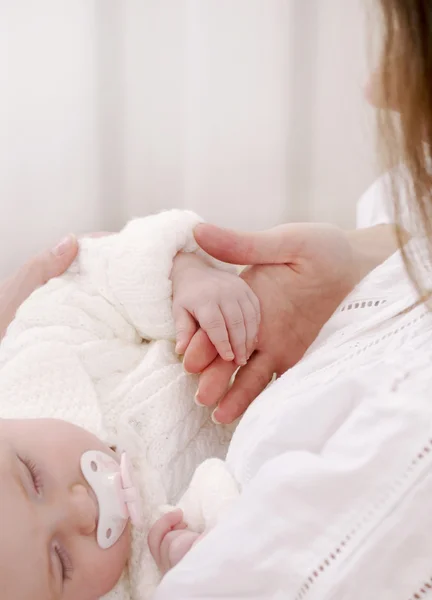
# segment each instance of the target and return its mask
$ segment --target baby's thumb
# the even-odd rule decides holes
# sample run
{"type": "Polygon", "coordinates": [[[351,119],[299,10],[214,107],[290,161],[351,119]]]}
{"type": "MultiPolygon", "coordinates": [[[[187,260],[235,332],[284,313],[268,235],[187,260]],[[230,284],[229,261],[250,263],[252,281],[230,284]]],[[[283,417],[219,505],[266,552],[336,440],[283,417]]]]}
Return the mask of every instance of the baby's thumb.
{"type": "Polygon", "coordinates": [[[181,307],[179,308],[174,308],[173,312],[176,334],[176,345],[175,350],[177,354],[182,355],[184,354],[192,338],[197,330],[197,325],[194,319],[186,309],[181,307]]]}

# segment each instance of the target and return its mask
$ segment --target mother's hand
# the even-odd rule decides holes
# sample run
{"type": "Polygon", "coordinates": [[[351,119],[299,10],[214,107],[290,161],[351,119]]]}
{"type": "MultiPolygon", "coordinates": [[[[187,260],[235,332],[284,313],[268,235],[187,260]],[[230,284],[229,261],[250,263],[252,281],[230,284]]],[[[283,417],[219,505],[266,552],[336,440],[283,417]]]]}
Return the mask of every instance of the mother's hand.
{"type": "Polygon", "coordinates": [[[61,275],[71,264],[77,255],[78,249],[78,243],[75,237],[71,235],[65,238],[54,248],[38,255],[31,259],[12,276],[0,284],[0,338],[2,338],[7,328],[13,319],[18,308],[35,289],[46,283],[49,279],[61,275]]]}
{"type": "Polygon", "coordinates": [[[198,331],[185,354],[184,365],[188,372],[201,373],[197,401],[210,407],[219,402],[214,418],[220,422],[227,423],[240,416],[270,381],[274,373],[280,375],[296,363],[315,339],[322,327],[345,297],[366,274],[393,253],[397,247],[393,226],[384,225],[369,229],[347,232],[333,226],[308,224],[282,226],[260,233],[240,233],[202,224],[196,228],[195,236],[199,245],[211,255],[225,262],[254,265],[243,272],[242,276],[256,294],[261,304],[261,322],[256,350],[246,366],[240,370],[231,389],[227,391],[236,366],[216,358],[216,352],[203,331],[198,331]]]}

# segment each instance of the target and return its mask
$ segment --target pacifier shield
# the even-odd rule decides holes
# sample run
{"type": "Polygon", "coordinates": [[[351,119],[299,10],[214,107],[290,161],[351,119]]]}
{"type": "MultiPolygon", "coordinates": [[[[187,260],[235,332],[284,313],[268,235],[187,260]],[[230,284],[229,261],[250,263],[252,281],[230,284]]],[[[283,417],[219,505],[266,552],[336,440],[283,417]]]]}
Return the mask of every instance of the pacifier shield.
{"type": "Polygon", "coordinates": [[[99,516],[97,528],[97,543],[103,550],[111,547],[118,541],[125,529],[129,518],[129,511],[124,497],[122,477],[120,466],[115,459],[105,453],[98,451],[88,451],[83,454],[80,461],[82,473],[96,495],[99,507],[99,516]]]}

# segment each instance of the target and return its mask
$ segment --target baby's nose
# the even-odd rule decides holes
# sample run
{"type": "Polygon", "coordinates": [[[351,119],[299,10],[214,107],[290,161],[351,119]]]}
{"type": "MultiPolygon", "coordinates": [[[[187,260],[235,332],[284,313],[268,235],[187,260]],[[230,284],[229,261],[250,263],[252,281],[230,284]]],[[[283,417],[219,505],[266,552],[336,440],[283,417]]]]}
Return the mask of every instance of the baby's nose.
{"type": "Polygon", "coordinates": [[[71,488],[69,500],[69,517],[70,521],[79,531],[82,535],[90,535],[96,528],[98,516],[98,508],[96,500],[88,488],[81,484],[77,484],[71,488]]]}

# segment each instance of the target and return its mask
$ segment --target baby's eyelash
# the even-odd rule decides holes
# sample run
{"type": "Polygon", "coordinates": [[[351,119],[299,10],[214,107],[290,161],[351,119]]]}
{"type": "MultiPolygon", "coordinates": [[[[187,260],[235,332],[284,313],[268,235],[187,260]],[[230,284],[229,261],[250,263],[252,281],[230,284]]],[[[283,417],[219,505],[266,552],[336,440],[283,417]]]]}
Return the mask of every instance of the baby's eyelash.
{"type": "Polygon", "coordinates": [[[34,487],[37,493],[40,494],[43,489],[43,483],[41,475],[39,470],[35,462],[28,458],[20,457],[21,462],[25,465],[29,472],[31,476],[34,487]]]}
{"type": "Polygon", "coordinates": [[[70,559],[68,555],[62,547],[56,545],[55,549],[61,565],[63,581],[70,580],[73,572],[73,568],[70,559]]]}

